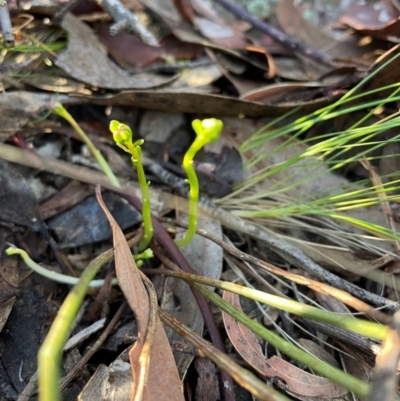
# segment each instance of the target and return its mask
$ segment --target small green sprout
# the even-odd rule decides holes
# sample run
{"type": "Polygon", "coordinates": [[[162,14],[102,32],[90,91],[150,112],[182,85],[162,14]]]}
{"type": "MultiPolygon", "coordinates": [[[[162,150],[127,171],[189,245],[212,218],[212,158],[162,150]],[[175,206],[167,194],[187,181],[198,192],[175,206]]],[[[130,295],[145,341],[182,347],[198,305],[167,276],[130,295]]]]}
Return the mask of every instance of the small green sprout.
{"type": "Polygon", "coordinates": [[[88,148],[98,163],[104,173],[109,179],[112,184],[117,187],[120,187],[120,184],[107,162],[101,153],[86,134],[81,128],[72,116],[64,107],[60,102],[56,102],[51,104],[50,111],[55,114],[65,119],[69,123],[85,144],[88,148]]]}
{"type": "Polygon", "coordinates": [[[151,211],[149,187],[150,183],[146,179],[145,173],[141,159],[141,145],[145,142],[142,140],[132,142],[133,135],[130,127],[113,119],[110,123],[110,130],[113,134],[113,138],[117,145],[126,152],[131,154],[132,156],[131,160],[137,171],[140,186],[142,194],[142,201],[143,207],[142,211],[144,227],[144,235],[142,240],[139,245],[139,250],[143,251],[148,247],[153,235],[153,228],[151,215],[151,211]]]}
{"type": "Polygon", "coordinates": [[[197,227],[197,213],[199,193],[199,185],[197,176],[193,164],[193,160],[198,151],[202,149],[205,145],[218,140],[223,128],[223,121],[213,118],[200,120],[197,119],[192,122],[192,126],[197,136],[185,155],[183,161],[183,166],[188,177],[187,181],[190,187],[189,196],[189,214],[188,229],[184,237],[176,242],[179,247],[183,247],[189,244],[193,238],[197,227]]]}
{"type": "Polygon", "coordinates": [[[148,248],[142,252],[133,256],[134,259],[138,268],[140,268],[143,264],[143,260],[146,259],[150,259],[154,257],[154,253],[153,253],[152,249],[148,248]]]}

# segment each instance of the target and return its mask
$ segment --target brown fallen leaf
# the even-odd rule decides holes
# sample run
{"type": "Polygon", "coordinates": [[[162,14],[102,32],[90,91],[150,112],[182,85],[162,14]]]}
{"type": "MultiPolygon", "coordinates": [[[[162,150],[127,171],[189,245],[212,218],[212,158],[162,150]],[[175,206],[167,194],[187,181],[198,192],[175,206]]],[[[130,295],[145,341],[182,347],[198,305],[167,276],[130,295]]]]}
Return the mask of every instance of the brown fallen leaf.
{"type": "MultiPolygon", "coordinates": [[[[243,358],[248,363],[260,373],[268,377],[273,377],[283,384],[284,389],[296,394],[309,397],[318,397],[321,399],[338,397],[348,392],[325,378],[307,373],[278,357],[274,356],[272,358],[266,359],[262,353],[261,348],[255,335],[247,328],[243,325],[239,323],[229,315],[222,311],[224,324],[230,339],[235,348],[243,358]]],[[[239,295],[224,291],[223,295],[223,299],[229,302],[237,309],[241,310],[239,295]]]]}
{"type": "MultiPolygon", "coordinates": [[[[175,92],[164,89],[162,90],[149,90],[123,91],[117,94],[97,95],[86,97],[84,99],[95,104],[106,105],[120,105],[132,107],[138,107],[152,110],[188,113],[198,113],[223,116],[236,116],[259,117],[267,115],[272,116],[280,115],[292,110],[292,106],[275,106],[265,105],[254,102],[240,100],[227,96],[210,94],[196,93],[192,90],[191,92],[175,92]]],[[[296,105],[303,105],[303,109],[304,113],[315,110],[328,104],[328,99],[320,99],[311,103],[307,102],[303,104],[297,101],[296,105]]],[[[83,98],[80,98],[81,103],[83,98]]]]}
{"type": "MultiPolygon", "coordinates": [[[[184,401],[177,369],[170,346],[160,321],[154,310],[151,317],[151,309],[155,307],[153,296],[152,305],[149,299],[149,295],[142,280],[141,274],[136,265],[122,231],[102,201],[100,187],[96,186],[96,196],[101,206],[108,218],[113,232],[113,236],[116,272],[119,284],[138,322],[138,339],[129,354],[134,380],[134,389],[131,399],[149,401],[166,399],[171,400],[184,401]],[[146,340],[146,332],[151,326],[151,318],[156,318],[153,325],[154,336],[151,346],[146,340]],[[143,397],[139,396],[143,390],[143,397]]],[[[146,285],[149,289],[150,284],[146,281],[146,285]]]]}
{"type": "Polygon", "coordinates": [[[374,1],[372,4],[356,5],[348,9],[339,19],[340,23],[347,25],[357,31],[370,36],[385,40],[396,41],[395,38],[399,36],[400,20],[399,11],[395,6],[395,2],[383,1],[374,1]]]}
{"type": "Polygon", "coordinates": [[[106,88],[114,90],[121,89],[146,89],[164,85],[174,80],[176,77],[167,77],[155,74],[141,74],[131,75],[126,71],[121,69],[108,58],[107,50],[99,41],[90,27],[71,14],[66,14],[61,25],[69,34],[69,40],[66,50],[60,53],[55,61],[56,65],[72,77],[89,85],[102,88],[106,88]]]}
{"type": "MultiPolygon", "coordinates": [[[[320,82],[306,82],[304,83],[282,83],[263,86],[253,90],[247,92],[241,95],[240,99],[243,100],[258,102],[264,104],[275,104],[279,103],[284,102],[290,92],[303,91],[302,98],[306,98],[306,91],[310,88],[322,88],[329,85],[325,85],[320,82]]],[[[304,102],[305,100],[301,99],[299,95],[299,100],[304,102]]]]}
{"type": "Polygon", "coordinates": [[[155,62],[164,62],[167,57],[174,59],[180,59],[193,60],[200,51],[200,47],[194,44],[184,43],[172,35],[165,36],[160,42],[160,47],[149,46],[132,34],[121,31],[118,35],[111,36],[109,26],[101,25],[96,32],[99,39],[108,50],[111,55],[124,67],[126,65],[136,68],[141,68],[145,66],[153,64],[155,62]]]}
{"type": "MultiPolygon", "coordinates": [[[[351,61],[362,65],[359,60],[367,50],[361,46],[357,46],[355,38],[351,37],[341,40],[337,40],[327,34],[325,30],[320,29],[304,19],[296,8],[292,0],[282,0],[278,3],[277,12],[277,18],[282,29],[285,33],[298,39],[310,46],[316,49],[328,54],[334,58],[344,58],[351,59],[351,61]]],[[[302,61],[304,70],[310,79],[316,80],[325,73],[326,73],[334,68],[322,64],[316,60],[312,60],[301,55],[297,54],[302,61]]]]}
{"type": "Polygon", "coordinates": [[[79,395],[77,401],[127,401],[130,393],[133,389],[132,374],[128,361],[128,350],[126,350],[108,367],[102,364],[99,366],[79,395]]]}

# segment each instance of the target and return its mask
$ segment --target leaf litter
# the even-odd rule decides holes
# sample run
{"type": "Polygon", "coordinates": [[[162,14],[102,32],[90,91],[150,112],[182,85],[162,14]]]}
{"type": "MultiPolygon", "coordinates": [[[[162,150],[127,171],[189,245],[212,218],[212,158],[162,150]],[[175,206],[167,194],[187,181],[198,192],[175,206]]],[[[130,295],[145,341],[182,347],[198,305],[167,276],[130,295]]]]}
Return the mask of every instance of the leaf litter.
{"type": "MultiPolygon", "coordinates": [[[[16,31],[14,48],[2,47],[0,152],[1,160],[2,201],[0,205],[2,251],[7,242],[17,244],[48,268],[79,276],[85,264],[111,245],[111,231],[92,193],[96,182],[112,191],[104,177],[86,167],[96,165],[73,132],[47,111],[55,100],[71,108],[75,118],[95,135],[95,142],[124,183],[126,195],[131,196],[133,174],[128,172],[131,162],[113,146],[107,127],[113,116],[132,123],[133,130],[148,141],[144,154],[157,216],[177,217],[177,226],[168,222],[169,235],[178,237],[186,204],[174,194],[187,194],[180,162],[193,137],[188,122],[200,116],[222,118],[225,124],[224,137],[195,160],[203,195],[209,194],[226,214],[210,213],[200,227],[222,239],[224,234],[240,249],[299,274],[295,278],[289,270],[282,278],[255,267],[251,277],[257,276],[289,297],[327,307],[320,291],[339,297],[338,293],[316,284],[299,258],[302,254],[321,268],[318,281],[338,277],[354,295],[392,310],[398,308],[398,257],[394,247],[398,238],[379,238],[364,226],[353,226],[352,218],[397,231],[396,200],[389,185],[396,180],[398,157],[396,125],[351,151],[355,158],[361,149],[371,160],[362,166],[357,159],[342,169],[332,169],[329,157],[308,157],[288,166],[284,164],[323,140],[320,136],[350,130],[366,113],[357,110],[317,124],[294,138],[290,132],[259,143],[253,150],[243,152],[243,145],[258,129],[289,112],[274,128],[333,104],[367,76],[374,76],[355,95],[398,83],[398,69],[390,65],[373,75],[397,51],[399,9],[395,3],[380,1],[365,5],[353,0],[347,9],[341,4],[332,12],[329,0],[317,9],[309,2],[280,1],[266,12],[248,4],[233,13],[226,1],[132,1],[119,8],[137,25],[119,24],[116,14],[104,18],[111,7],[107,0],[102,10],[85,4],[63,10],[61,3],[36,1],[22,3],[32,17],[23,16],[12,2],[9,6],[16,31]],[[328,216],[289,214],[250,218],[246,212],[277,210],[281,207],[310,203],[322,197],[339,196],[345,191],[361,191],[368,185],[378,188],[376,204],[342,211],[347,220],[333,220],[328,216]],[[41,144],[56,140],[60,145],[48,154],[38,158],[41,144]],[[241,190],[260,172],[266,172],[264,179],[241,190]],[[267,156],[249,167],[249,163],[260,153],[267,156]],[[280,250],[280,240],[290,245],[289,252],[280,250]],[[293,282],[308,284],[308,291],[293,282]],[[373,184],[365,184],[370,173],[373,184]],[[380,151],[373,147],[380,141],[380,151]]],[[[99,300],[109,321],[126,297],[132,312],[123,311],[115,324],[136,321],[139,330],[128,324],[135,345],[112,332],[105,334],[117,344],[105,351],[98,351],[63,393],[64,399],[105,399],[172,399],[235,399],[231,387],[220,374],[220,365],[229,371],[229,364],[215,358],[214,365],[191,352],[182,352],[182,336],[189,342],[190,335],[182,331],[166,337],[158,316],[156,302],[196,333],[214,341],[210,328],[203,329],[203,307],[198,306],[189,286],[179,279],[151,276],[152,285],[136,267],[124,237],[134,235],[140,223],[140,213],[109,191],[103,195],[112,214],[116,272],[120,290],[105,287],[99,300]],[[144,385],[143,396],[136,390],[144,385]]],[[[16,400],[30,380],[34,383],[37,350],[69,289],[28,272],[22,262],[2,254],[0,270],[0,320],[1,362],[6,374],[1,373],[0,395],[16,400]]],[[[385,342],[383,352],[392,352],[391,372],[383,372],[378,357],[375,381],[370,380],[377,350],[360,337],[352,337],[350,348],[332,329],[296,317],[300,330],[279,313],[276,322],[301,346],[338,366],[372,384],[374,398],[393,392],[398,356],[385,342]],[[354,365],[354,359],[362,363],[365,371],[354,365]]],[[[296,364],[288,355],[278,354],[265,359],[257,337],[223,312],[229,352],[251,369],[270,379],[270,386],[298,399],[344,397],[346,390],[296,364]]],[[[181,254],[197,273],[218,279],[232,270],[222,259],[222,247],[198,235],[181,254]]],[[[397,97],[391,103],[371,112],[363,126],[382,123],[398,105],[397,97]]],[[[143,262],[145,267],[168,266],[169,244],[158,240],[158,258],[143,262]]],[[[229,372],[246,389],[259,386],[242,371],[229,372]]],[[[393,312],[368,310],[364,303],[361,310],[388,324],[393,312]]],[[[377,91],[362,99],[355,98],[337,110],[375,100],[377,91]]],[[[84,346],[79,346],[64,360],[78,361],[84,346]]],[[[395,347],[397,327],[395,321],[388,335],[395,347]]],[[[382,98],[392,95],[393,87],[379,93],[382,98]]],[[[261,321],[256,308],[245,312],[261,321]]],[[[77,332],[86,326],[85,319],[77,321],[77,332]]],[[[112,264],[101,275],[111,278],[112,264]]],[[[220,323],[221,312],[214,308],[215,320],[220,323]]],[[[361,306],[349,300],[355,310],[361,306]]],[[[81,312],[90,316],[88,306],[81,312]]]]}

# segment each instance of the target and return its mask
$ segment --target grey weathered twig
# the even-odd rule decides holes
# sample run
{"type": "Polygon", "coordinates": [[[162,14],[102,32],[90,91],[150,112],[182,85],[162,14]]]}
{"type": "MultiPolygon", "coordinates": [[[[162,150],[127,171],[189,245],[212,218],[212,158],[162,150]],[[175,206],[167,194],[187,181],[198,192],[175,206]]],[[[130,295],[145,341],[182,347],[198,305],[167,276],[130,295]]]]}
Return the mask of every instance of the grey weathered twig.
{"type": "Polygon", "coordinates": [[[108,14],[113,18],[115,23],[110,27],[110,34],[115,35],[123,30],[129,30],[135,33],[147,44],[153,46],[157,46],[159,45],[157,40],[152,33],[148,31],[146,27],[141,24],[137,16],[123,5],[119,0],[96,0],[96,3],[109,13],[108,14]]]}
{"type": "Polygon", "coordinates": [[[14,47],[15,43],[15,39],[12,30],[12,26],[9,11],[7,2],[5,0],[1,0],[0,3],[0,22],[3,40],[4,46],[7,47],[14,47]]]}
{"type": "Polygon", "coordinates": [[[65,15],[69,12],[77,5],[78,1],[79,0],[69,0],[68,2],[57,11],[54,14],[52,18],[52,23],[55,25],[59,25],[63,19],[65,15]]]}
{"type": "Polygon", "coordinates": [[[213,0],[231,12],[239,18],[250,23],[253,26],[271,37],[282,44],[286,47],[307,57],[315,60],[329,66],[335,66],[333,58],[329,55],[309,46],[305,43],[300,41],[299,40],[288,35],[282,31],[254,17],[241,7],[227,0],[213,0]]]}

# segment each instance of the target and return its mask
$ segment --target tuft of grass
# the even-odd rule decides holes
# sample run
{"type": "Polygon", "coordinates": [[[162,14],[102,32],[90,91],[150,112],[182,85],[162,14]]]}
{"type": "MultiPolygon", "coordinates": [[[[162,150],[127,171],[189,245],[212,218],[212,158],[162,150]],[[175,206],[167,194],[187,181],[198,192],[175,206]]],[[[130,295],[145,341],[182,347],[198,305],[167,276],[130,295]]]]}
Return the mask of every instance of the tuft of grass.
{"type": "Polygon", "coordinates": [[[299,196],[306,184],[349,165],[360,162],[364,158],[370,161],[394,155],[377,157],[375,152],[390,142],[399,142],[400,134],[392,136],[389,141],[384,141],[378,136],[386,131],[398,128],[400,124],[400,111],[380,119],[372,124],[365,125],[369,118],[378,113],[386,104],[400,100],[400,83],[396,83],[377,89],[360,92],[363,86],[385,68],[399,58],[397,54],[374,71],[336,102],[306,115],[278,128],[273,128],[299,109],[298,108],[276,119],[256,132],[241,145],[240,150],[245,160],[245,169],[248,175],[245,181],[235,187],[235,191],[217,202],[238,216],[258,220],[299,216],[315,216],[341,221],[385,239],[399,241],[400,234],[386,227],[359,219],[350,213],[354,210],[378,205],[384,202],[399,201],[400,185],[399,177],[395,175],[381,177],[385,183],[378,187],[370,184],[368,180],[361,180],[355,183],[299,196]],[[316,124],[365,110],[365,114],[346,130],[321,134],[311,139],[299,140],[316,124]],[[277,153],[289,154],[289,150],[294,155],[273,165],[264,166],[277,153]],[[268,183],[266,191],[259,186],[266,179],[268,183]],[[268,150],[266,144],[271,142],[279,144],[268,150]],[[381,96],[389,90],[393,92],[388,96],[381,96]]]}

